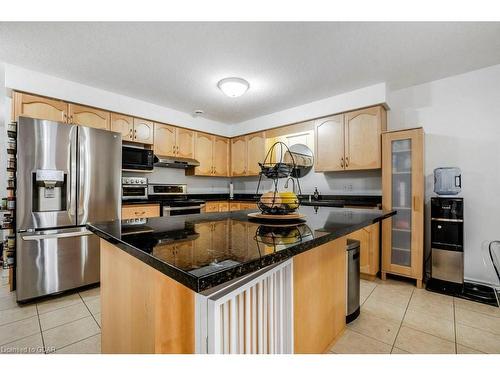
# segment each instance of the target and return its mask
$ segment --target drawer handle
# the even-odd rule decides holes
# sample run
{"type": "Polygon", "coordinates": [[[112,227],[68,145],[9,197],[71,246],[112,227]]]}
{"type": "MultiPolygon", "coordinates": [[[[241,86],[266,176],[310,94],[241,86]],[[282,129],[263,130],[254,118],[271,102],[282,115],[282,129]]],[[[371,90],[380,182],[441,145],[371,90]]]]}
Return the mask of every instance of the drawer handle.
{"type": "Polygon", "coordinates": [[[344,168],[344,159],[345,158],[341,157],[341,167],[344,168]]]}
{"type": "Polygon", "coordinates": [[[147,212],[143,211],[141,212],[134,212],[135,215],[143,215],[147,212]]]}

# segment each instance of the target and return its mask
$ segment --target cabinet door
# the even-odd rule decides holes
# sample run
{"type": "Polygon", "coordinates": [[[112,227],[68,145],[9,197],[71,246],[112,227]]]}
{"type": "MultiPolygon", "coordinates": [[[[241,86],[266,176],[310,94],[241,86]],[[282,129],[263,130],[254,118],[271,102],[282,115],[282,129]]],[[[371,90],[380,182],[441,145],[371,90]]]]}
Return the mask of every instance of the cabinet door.
{"type": "Polygon", "coordinates": [[[423,273],[423,205],[424,201],[423,150],[423,129],[418,129],[412,130],[384,133],[382,137],[382,161],[383,165],[382,172],[383,199],[382,204],[384,210],[397,210],[397,215],[383,221],[383,271],[413,277],[421,281],[423,273]]]}
{"type": "Polygon", "coordinates": [[[379,224],[377,223],[359,230],[348,235],[349,239],[359,240],[360,244],[360,272],[366,275],[375,277],[379,269],[379,224]]]}
{"type": "Polygon", "coordinates": [[[69,114],[70,118],[69,122],[75,124],[99,129],[110,130],[110,113],[99,109],[69,103],[69,114]]]}
{"type": "Polygon", "coordinates": [[[200,235],[194,242],[194,260],[196,264],[200,268],[209,264],[213,260],[212,243],[212,239],[213,227],[211,222],[201,223],[195,224],[195,231],[200,235]]]}
{"type": "Polygon", "coordinates": [[[219,205],[219,212],[225,212],[229,211],[229,202],[220,202],[219,205]]]}
{"type": "Polygon", "coordinates": [[[215,212],[219,212],[219,202],[207,202],[206,201],[205,210],[204,212],[208,213],[215,212]]]}
{"type": "Polygon", "coordinates": [[[161,156],[175,156],[176,134],[176,128],[173,126],[163,124],[155,123],[154,126],[154,154],[161,156]]]}
{"type": "Polygon", "coordinates": [[[219,253],[226,253],[228,248],[228,231],[227,229],[228,223],[226,220],[212,222],[213,226],[212,249],[219,253]]]}
{"type": "Polygon", "coordinates": [[[246,168],[247,162],[246,164],[247,154],[247,144],[245,135],[240,137],[232,138],[231,141],[231,176],[245,176],[247,171],[246,168]]]}
{"type": "Polygon", "coordinates": [[[240,208],[240,203],[238,202],[230,202],[230,211],[238,211],[242,208],[240,208]]]}
{"type": "Polygon", "coordinates": [[[62,101],[37,96],[28,94],[15,92],[14,95],[14,111],[16,121],[19,116],[61,122],[67,122],[68,112],[68,104],[62,101]]]}
{"type": "Polygon", "coordinates": [[[153,256],[171,264],[175,264],[176,254],[176,245],[172,243],[172,244],[163,245],[154,247],[152,254],[153,256]]]}
{"type": "Polygon", "coordinates": [[[213,136],[208,134],[202,133],[197,132],[195,138],[195,159],[199,161],[200,165],[195,168],[195,175],[209,176],[213,175],[213,136]]]}
{"type": "Polygon", "coordinates": [[[154,144],[154,123],[150,121],[145,120],[136,118],[134,118],[134,141],[139,143],[148,144],[154,144]]]}
{"type": "Polygon", "coordinates": [[[181,128],[176,128],[176,153],[179,157],[190,158],[194,158],[194,150],[195,142],[194,144],[195,136],[195,132],[193,131],[181,128]]]}
{"type": "Polygon", "coordinates": [[[221,137],[215,136],[214,138],[213,161],[214,172],[213,175],[216,176],[228,176],[229,172],[229,139],[221,137]]]}
{"type": "Polygon", "coordinates": [[[122,140],[129,141],[133,141],[133,117],[115,113],[111,113],[111,131],[119,132],[122,136],[122,140]]]}
{"type": "Polygon", "coordinates": [[[315,127],[315,171],[319,172],[334,171],[340,171],[344,170],[344,117],[343,114],[317,120],[315,127]]]}
{"type": "Polygon", "coordinates": [[[247,163],[246,175],[251,176],[258,175],[261,170],[259,163],[263,163],[265,158],[266,148],[265,149],[266,144],[265,133],[259,132],[247,136],[247,153],[246,157],[247,163]]]}
{"type": "Polygon", "coordinates": [[[381,134],[385,127],[385,110],[379,106],[346,113],[345,116],[345,170],[352,170],[375,169],[381,168],[381,134]],[[384,116],[381,115],[384,111],[384,116]]]}

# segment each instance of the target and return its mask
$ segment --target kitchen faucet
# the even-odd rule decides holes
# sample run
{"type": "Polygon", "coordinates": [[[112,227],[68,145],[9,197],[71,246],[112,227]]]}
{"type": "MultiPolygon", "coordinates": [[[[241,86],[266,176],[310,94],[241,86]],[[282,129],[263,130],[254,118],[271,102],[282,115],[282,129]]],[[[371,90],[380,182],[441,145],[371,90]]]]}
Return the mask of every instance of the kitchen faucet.
{"type": "Polygon", "coordinates": [[[296,193],[295,188],[295,181],[292,177],[288,177],[288,178],[285,183],[284,188],[287,189],[288,189],[288,184],[290,180],[291,180],[293,184],[292,189],[293,193],[297,194],[296,193]]]}

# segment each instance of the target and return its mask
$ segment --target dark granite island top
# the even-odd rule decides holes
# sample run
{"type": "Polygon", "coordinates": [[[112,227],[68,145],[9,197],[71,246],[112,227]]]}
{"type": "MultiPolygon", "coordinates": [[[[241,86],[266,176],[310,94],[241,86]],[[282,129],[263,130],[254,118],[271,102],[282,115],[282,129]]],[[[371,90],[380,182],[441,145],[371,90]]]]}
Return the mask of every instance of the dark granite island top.
{"type": "Polygon", "coordinates": [[[129,224],[125,221],[100,223],[88,225],[89,230],[131,255],[196,292],[201,292],[282,261],[394,215],[395,211],[389,212],[372,209],[354,209],[323,207],[310,207],[302,206],[299,211],[306,216],[306,222],[290,224],[255,222],[246,215],[251,211],[215,213],[145,219],[140,224],[129,224]]]}

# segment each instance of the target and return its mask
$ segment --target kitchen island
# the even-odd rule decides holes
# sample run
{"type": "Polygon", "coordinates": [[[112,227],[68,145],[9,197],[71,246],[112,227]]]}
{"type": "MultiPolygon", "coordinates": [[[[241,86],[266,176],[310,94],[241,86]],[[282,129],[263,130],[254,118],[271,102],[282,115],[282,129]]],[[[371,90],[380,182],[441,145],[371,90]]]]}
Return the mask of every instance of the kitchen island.
{"type": "Polygon", "coordinates": [[[301,207],[299,211],[307,216],[304,223],[264,223],[252,221],[247,215],[249,211],[229,212],[92,224],[87,227],[101,238],[101,289],[102,353],[319,353],[327,351],[345,327],[346,295],[346,242],[349,234],[391,216],[396,213],[370,209],[355,209],[320,207],[301,207]]]}

